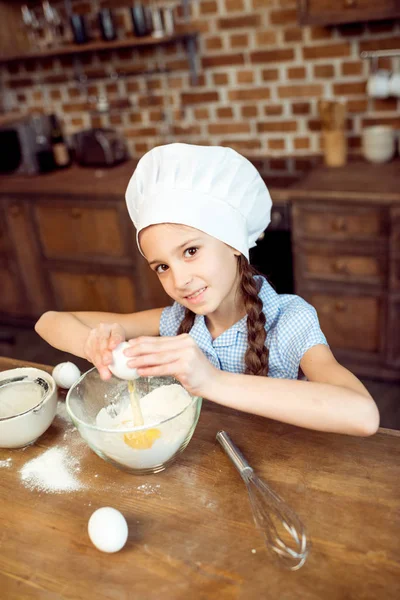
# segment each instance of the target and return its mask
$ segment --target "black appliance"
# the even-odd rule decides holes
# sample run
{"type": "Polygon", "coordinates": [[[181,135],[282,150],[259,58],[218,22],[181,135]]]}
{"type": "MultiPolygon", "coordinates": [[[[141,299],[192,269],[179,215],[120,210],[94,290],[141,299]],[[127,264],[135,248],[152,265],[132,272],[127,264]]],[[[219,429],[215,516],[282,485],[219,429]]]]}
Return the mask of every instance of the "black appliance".
{"type": "Polygon", "coordinates": [[[271,213],[271,221],[268,227],[261,235],[255,248],[250,249],[250,260],[251,264],[267,277],[268,281],[277,292],[281,294],[294,294],[293,265],[291,231],[290,204],[279,204],[273,205],[271,213]]]}

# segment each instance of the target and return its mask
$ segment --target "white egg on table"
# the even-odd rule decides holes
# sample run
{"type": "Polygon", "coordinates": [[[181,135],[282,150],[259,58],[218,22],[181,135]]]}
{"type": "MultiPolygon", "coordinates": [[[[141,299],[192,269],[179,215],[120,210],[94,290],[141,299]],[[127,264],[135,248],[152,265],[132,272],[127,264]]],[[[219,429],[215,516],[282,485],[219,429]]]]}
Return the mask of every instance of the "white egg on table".
{"type": "Polygon", "coordinates": [[[117,377],[121,379],[128,380],[132,380],[138,378],[139,376],[135,368],[128,367],[127,362],[131,359],[124,355],[124,350],[131,345],[126,341],[119,344],[112,353],[113,359],[113,363],[109,365],[110,371],[117,377]]]}
{"type": "Polygon", "coordinates": [[[65,389],[69,389],[77,380],[81,376],[81,372],[75,364],[71,362],[64,362],[57,365],[53,368],[52,375],[55,381],[58,386],[65,389]]]}
{"type": "Polygon", "coordinates": [[[102,507],[94,512],[91,516],[88,523],[88,530],[89,538],[97,549],[103,552],[110,553],[117,552],[123,548],[128,538],[128,526],[125,517],[117,510],[111,507],[102,507]]]}

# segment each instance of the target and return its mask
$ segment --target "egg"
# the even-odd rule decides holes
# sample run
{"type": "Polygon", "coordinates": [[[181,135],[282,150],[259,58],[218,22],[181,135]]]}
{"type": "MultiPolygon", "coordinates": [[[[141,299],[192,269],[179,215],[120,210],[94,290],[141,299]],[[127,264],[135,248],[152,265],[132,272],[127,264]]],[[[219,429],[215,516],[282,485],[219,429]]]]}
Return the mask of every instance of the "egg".
{"type": "Polygon", "coordinates": [[[117,377],[121,379],[128,380],[132,380],[138,378],[139,376],[136,369],[127,366],[127,362],[131,359],[123,354],[124,350],[131,345],[127,342],[121,342],[115,349],[112,353],[113,363],[109,365],[110,371],[117,377]]]}
{"type": "Polygon", "coordinates": [[[81,372],[75,364],[71,362],[64,362],[57,365],[53,368],[52,375],[55,381],[58,386],[65,389],[69,389],[77,380],[81,376],[81,372]]]}
{"type": "Polygon", "coordinates": [[[117,552],[123,548],[128,538],[128,526],[125,517],[117,510],[111,507],[103,507],[96,510],[91,516],[88,523],[88,534],[91,541],[97,549],[103,552],[110,553],[117,552]]]}

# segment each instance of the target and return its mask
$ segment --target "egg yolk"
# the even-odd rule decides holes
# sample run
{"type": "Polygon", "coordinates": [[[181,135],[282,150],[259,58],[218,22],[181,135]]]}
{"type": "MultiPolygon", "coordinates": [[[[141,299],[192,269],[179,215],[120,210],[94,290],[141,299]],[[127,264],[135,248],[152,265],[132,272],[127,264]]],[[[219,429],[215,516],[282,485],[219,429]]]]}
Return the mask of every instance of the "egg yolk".
{"type": "Polygon", "coordinates": [[[153,428],[142,432],[136,432],[124,434],[124,442],[129,446],[134,449],[147,449],[151,448],[154,443],[161,435],[161,430],[153,428]]]}

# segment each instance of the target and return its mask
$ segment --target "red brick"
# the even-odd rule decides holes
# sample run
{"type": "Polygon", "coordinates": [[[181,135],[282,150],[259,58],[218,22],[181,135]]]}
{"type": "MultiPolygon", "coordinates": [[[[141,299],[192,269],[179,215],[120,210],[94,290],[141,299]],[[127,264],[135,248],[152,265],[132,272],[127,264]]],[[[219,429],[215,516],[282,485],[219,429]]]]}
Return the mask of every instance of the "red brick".
{"type": "Polygon", "coordinates": [[[277,35],[275,31],[269,30],[265,30],[267,31],[256,31],[255,42],[256,40],[256,46],[263,46],[268,45],[266,46],[276,45],[277,41],[277,35]]]}
{"type": "Polygon", "coordinates": [[[205,107],[200,107],[202,108],[195,108],[194,111],[194,116],[196,119],[203,120],[208,120],[210,117],[209,113],[209,109],[205,107]]]}
{"type": "Polygon", "coordinates": [[[351,82],[347,83],[333,84],[333,93],[336,95],[356,95],[360,94],[365,95],[366,91],[366,82],[351,82]]]}
{"type": "Polygon", "coordinates": [[[168,87],[171,89],[179,89],[183,88],[184,83],[183,82],[183,78],[181,77],[169,77],[168,82],[168,87]]]}
{"type": "Polygon", "coordinates": [[[284,41],[287,42],[294,42],[303,41],[303,31],[301,28],[297,27],[287,28],[283,33],[284,35],[284,41]]]}
{"type": "Polygon", "coordinates": [[[138,99],[137,103],[140,107],[145,108],[152,106],[163,106],[164,102],[163,96],[159,96],[151,95],[153,96],[145,95],[147,96],[142,96],[138,97],[138,99]]]}
{"type": "Polygon", "coordinates": [[[75,127],[84,127],[84,122],[82,118],[78,117],[71,119],[71,125],[75,127]]]}
{"type": "Polygon", "coordinates": [[[296,102],[292,104],[292,114],[295,115],[305,115],[310,114],[311,107],[310,103],[306,102],[296,102]]]}
{"type": "Polygon", "coordinates": [[[228,92],[228,96],[229,100],[233,101],[264,100],[268,100],[270,97],[270,89],[266,87],[262,87],[258,86],[258,87],[243,89],[233,89],[228,92]]]}
{"type": "Polygon", "coordinates": [[[140,128],[129,128],[124,130],[124,135],[127,137],[144,137],[157,136],[158,134],[158,129],[155,127],[144,127],[140,128]]]}
{"type": "Polygon", "coordinates": [[[326,45],[310,46],[303,47],[302,51],[303,53],[303,57],[305,60],[325,58],[338,58],[343,57],[350,56],[351,52],[351,46],[347,41],[342,43],[338,43],[326,45]]]}
{"type": "Polygon", "coordinates": [[[351,61],[347,62],[342,62],[341,67],[341,74],[345,76],[348,75],[361,75],[363,71],[363,65],[362,61],[351,61]]]}
{"type": "Polygon", "coordinates": [[[225,4],[226,10],[227,12],[244,11],[245,9],[244,1],[242,0],[225,0],[225,4]]]}
{"type": "Polygon", "coordinates": [[[347,100],[346,107],[347,107],[347,111],[353,113],[363,113],[367,111],[368,107],[368,100],[363,98],[364,99],[351,100],[347,100]]]}
{"type": "Polygon", "coordinates": [[[261,143],[259,139],[255,139],[237,140],[228,139],[226,140],[222,140],[221,143],[222,146],[226,146],[234,149],[239,152],[246,153],[246,151],[257,150],[261,148],[261,143]]]}
{"type": "Polygon", "coordinates": [[[262,77],[263,81],[277,81],[279,78],[279,73],[278,69],[264,69],[262,72],[262,77]]]}
{"type": "Polygon", "coordinates": [[[248,47],[249,43],[249,38],[248,34],[232,34],[230,37],[230,44],[232,48],[243,47],[248,47]]]}
{"type": "Polygon", "coordinates": [[[305,79],[306,77],[306,71],[305,67],[291,67],[287,69],[287,75],[288,79],[305,79]]]}
{"type": "Polygon", "coordinates": [[[215,55],[212,56],[210,55],[202,58],[202,64],[203,68],[224,66],[243,65],[245,61],[244,60],[244,55],[240,53],[236,53],[237,54],[215,55]]]}
{"type": "Polygon", "coordinates": [[[283,111],[283,109],[282,105],[266,105],[264,108],[264,115],[269,116],[278,116],[282,115],[283,111]]]}
{"type": "Polygon", "coordinates": [[[281,25],[292,24],[297,23],[297,10],[287,9],[289,10],[274,10],[270,11],[269,18],[270,16],[270,22],[274,25],[281,25]]]}
{"type": "Polygon", "coordinates": [[[281,138],[279,139],[269,139],[267,143],[269,149],[272,150],[284,150],[285,148],[285,139],[281,138]]]}
{"type": "Polygon", "coordinates": [[[139,82],[135,80],[136,81],[131,81],[127,82],[126,86],[127,92],[128,92],[132,93],[137,92],[140,90],[139,82]]]}
{"type": "Polygon", "coordinates": [[[88,103],[84,102],[78,102],[74,103],[62,104],[62,110],[67,113],[78,112],[86,112],[90,107],[88,103]]]}
{"type": "Polygon", "coordinates": [[[333,38],[333,29],[331,28],[321,27],[317,26],[313,26],[309,28],[310,34],[310,39],[314,41],[320,40],[329,39],[333,38]]]}
{"type": "Polygon", "coordinates": [[[134,112],[130,114],[128,118],[130,123],[140,123],[143,121],[142,112],[140,112],[134,113],[134,112]]]}
{"type": "Polygon", "coordinates": [[[217,117],[220,118],[233,118],[233,111],[231,107],[221,107],[217,109],[217,117]]]}
{"type": "Polygon", "coordinates": [[[173,71],[181,70],[188,71],[189,69],[189,63],[187,59],[177,59],[175,60],[169,60],[165,62],[165,67],[170,70],[173,71]]]}
{"type": "Polygon", "coordinates": [[[218,50],[222,48],[223,46],[223,42],[222,38],[217,36],[213,36],[205,40],[205,46],[207,50],[218,50]]]}
{"type": "Polygon", "coordinates": [[[273,159],[275,158],[270,158],[269,163],[270,169],[286,171],[288,169],[287,160],[284,158],[279,158],[273,159]]]}
{"type": "Polygon", "coordinates": [[[19,89],[25,87],[29,87],[33,85],[33,80],[29,78],[26,78],[22,79],[15,79],[9,80],[8,85],[10,88],[15,89],[19,89]]]}
{"type": "Polygon", "coordinates": [[[261,19],[260,15],[256,14],[244,14],[244,15],[232,17],[222,18],[218,19],[217,23],[219,28],[223,30],[226,29],[247,28],[258,27],[261,23],[261,19]]]}
{"type": "Polygon", "coordinates": [[[261,122],[257,123],[257,130],[259,133],[270,132],[290,132],[297,131],[297,121],[268,121],[266,122],[261,122]]]}
{"type": "Polygon", "coordinates": [[[255,105],[249,105],[247,106],[242,106],[241,109],[241,113],[242,117],[246,118],[253,117],[257,117],[258,113],[258,107],[255,105]]]}
{"type": "Polygon", "coordinates": [[[109,120],[111,125],[122,125],[122,116],[119,114],[110,114],[109,116],[109,120]]]}
{"type": "Polygon", "coordinates": [[[383,111],[391,111],[396,112],[397,108],[398,102],[396,98],[388,98],[386,99],[374,99],[373,102],[373,109],[378,112],[383,111]]]}
{"type": "Polygon", "coordinates": [[[61,91],[57,89],[55,90],[51,90],[50,93],[50,98],[53,100],[60,100],[61,98],[61,91]]]}
{"type": "Polygon", "coordinates": [[[278,86],[278,96],[281,98],[314,97],[320,97],[324,94],[324,89],[322,85],[318,84],[301,84],[297,85],[278,86]]]}
{"type": "Polygon", "coordinates": [[[299,138],[294,138],[293,143],[294,149],[297,150],[306,150],[310,148],[310,139],[305,137],[297,137],[299,138]]]}
{"type": "Polygon", "coordinates": [[[225,85],[229,83],[229,79],[227,74],[225,73],[213,73],[213,80],[214,84],[219,85],[225,85]]]}
{"type": "Polygon", "coordinates": [[[236,74],[237,83],[239,84],[248,83],[253,83],[254,79],[254,71],[250,70],[244,70],[240,71],[237,71],[236,74]]]}
{"type": "Polygon", "coordinates": [[[212,14],[216,14],[218,11],[218,7],[217,3],[213,0],[209,0],[207,1],[203,1],[199,3],[200,13],[201,14],[208,14],[206,15],[212,14]]]}
{"type": "MultiPolygon", "coordinates": [[[[160,109],[152,109],[154,110],[150,110],[148,114],[148,118],[150,122],[158,122],[162,120],[163,116],[163,111],[160,109]]],[[[141,117],[139,121],[138,122],[142,121],[141,117]]],[[[140,114],[135,116],[141,116],[141,115],[140,114]]]]}
{"type": "Polygon", "coordinates": [[[359,42],[359,48],[360,52],[364,51],[379,50],[384,50],[388,49],[392,50],[400,48],[400,35],[395,37],[380,39],[365,40],[359,42]]]}
{"type": "Polygon", "coordinates": [[[321,78],[333,78],[334,76],[334,66],[329,64],[326,64],[322,65],[314,65],[313,71],[314,73],[314,77],[321,78]]]}
{"type": "Polygon", "coordinates": [[[200,135],[201,131],[201,128],[196,124],[193,124],[189,125],[174,125],[172,129],[172,131],[173,135],[177,135],[181,136],[188,135],[200,135]]]}
{"type": "Polygon", "coordinates": [[[233,133],[233,134],[238,133],[250,133],[250,124],[245,122],[246,123],[240,123],[234,122],[236,123],[216,123],[208,125],[208,130],[209,134],[214,135],[228,134],[233,133]]]}
{"type": "Polygon", "coordinates": [[[255,64],[263,63],[276,62],[281,62],[289,60],[293,60],[295,58],[293,49],[284,49],[280,50],[276,49],[274,50],[266,50],[251,52],[250,57],[251,62],[255,64]]]}
{"type": "Polygon", "coordinates": [[[203,92],[183,93],[181,95],[181,100],[184,105],[191,104],[197,104],[211,102],[215,102],[219,100],[219,96],[218,92],[214,91],[207,92],[203,92]]]}

